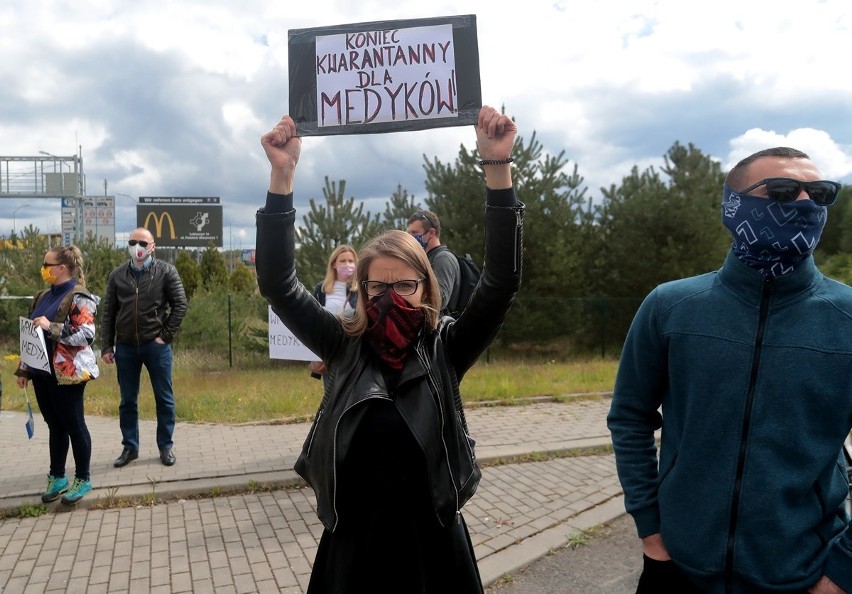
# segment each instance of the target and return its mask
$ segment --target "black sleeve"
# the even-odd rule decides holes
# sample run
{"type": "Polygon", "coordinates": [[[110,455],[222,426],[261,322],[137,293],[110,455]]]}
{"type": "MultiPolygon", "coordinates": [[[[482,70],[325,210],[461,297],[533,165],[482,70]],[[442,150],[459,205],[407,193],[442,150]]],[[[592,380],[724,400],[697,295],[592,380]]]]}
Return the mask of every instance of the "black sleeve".
{"type": "Polygon", "coordinates": [[[267,214],[278,214],[287,212],[293,209],[293,193],[284,195],[273,193],[268,191],[264,211],[267,214]]]}
{"type": "Polygon", "coordinates": [[[518,203],[513,186],[512,188],[496,190],[487,189],[487,206],[506,207],[516,207],[518,203]]]}

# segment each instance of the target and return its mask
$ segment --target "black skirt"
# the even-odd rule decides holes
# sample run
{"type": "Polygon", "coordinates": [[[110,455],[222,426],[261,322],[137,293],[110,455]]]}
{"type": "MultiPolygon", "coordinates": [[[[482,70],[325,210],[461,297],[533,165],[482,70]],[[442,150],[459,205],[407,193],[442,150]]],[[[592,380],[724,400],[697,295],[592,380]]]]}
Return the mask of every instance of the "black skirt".
{"type": "Polygon", "coordinates": [[[483,590],[469,533],[461,515],[450,526],[442,527],[431,503],[423,453],[392,402],[374,400],[368,407],[352,441],[338,479],[337,509],[339,521],[334,532],[324,531],[317,551],[307,594],[378,593],[481,594],[483,590]]]}

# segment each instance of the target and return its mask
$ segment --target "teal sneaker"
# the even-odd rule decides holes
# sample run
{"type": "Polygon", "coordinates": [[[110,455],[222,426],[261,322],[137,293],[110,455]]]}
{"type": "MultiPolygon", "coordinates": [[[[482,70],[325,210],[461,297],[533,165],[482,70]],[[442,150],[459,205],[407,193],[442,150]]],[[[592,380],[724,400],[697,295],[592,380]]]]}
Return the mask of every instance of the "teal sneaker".
{"type": "Polygon", "coordinates": [[[92,490],[91,482],[88,480],[82,480],[76,477],[73,483],[61,500],[63,504],[72,505],[78,502],[87,494],[92,490]]]}
{"type": "Polygon", "coordinates": [[[60,497],[60,495],[68,490],[69,486],[68,479],[64,476],[60,477],[56,477],[49,474],[47,487],[41,498],[42,502],[47,503],[54,501],[60,497]]]}

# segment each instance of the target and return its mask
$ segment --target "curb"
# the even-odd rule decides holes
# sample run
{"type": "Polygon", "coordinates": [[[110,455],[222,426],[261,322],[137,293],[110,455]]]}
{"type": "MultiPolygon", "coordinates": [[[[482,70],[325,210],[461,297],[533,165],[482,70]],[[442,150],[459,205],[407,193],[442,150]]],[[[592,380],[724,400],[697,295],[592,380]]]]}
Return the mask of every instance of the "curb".
{"type": "MultiPolygon", "coordinates": [[[[193,479],[176,479],[172,481],[115,486],[95,487],[90,494],[73,506],[62,504],[60,500],[46,504],[48,510],[59,513],[79,509],[122,507],[130,504],[145,505],[183,498],[202,496],[216,496],[266,490],[304,488],[308,485],[293,469],[283,471],[226,475],[193,479]]],[[[532,450],[521,447],[490,448],[489,455],[478,457],[479,464],[483,467],[499,464],[524,463],[537,456],[546,457],[581,455],[590,450],[611,446],[611,441],[605,438],[586,438],[574,440],[571,446],[544,450],[532,450]]],[[[31,494],[0,498],[0,512],[15,512],[23,506],[40,505],[40,491],[31,494]]]]}
{"type": "Polygon", "coordinates": [[[479,571],[484,587],[489,587],[506,574],[515,573],[553,551],[566,545],[570,538],[598,525],[608,523],[625,514],[623,495],[618,495],[595,507],[584,511],[575,516],[478,560],[479,571]]]}

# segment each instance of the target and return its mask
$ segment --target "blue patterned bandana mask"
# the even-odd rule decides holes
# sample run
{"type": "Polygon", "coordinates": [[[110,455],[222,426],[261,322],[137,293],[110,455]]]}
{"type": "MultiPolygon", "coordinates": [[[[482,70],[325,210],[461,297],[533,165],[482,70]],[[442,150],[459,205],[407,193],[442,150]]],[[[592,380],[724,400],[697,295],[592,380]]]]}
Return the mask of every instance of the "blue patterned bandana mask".
{"type": "Polygon", "coordinates": [[[811,255],[819,240],[827,219],[827,207],[818,205],[809,199],[783,203],[764,198],[737,193],[724,185],[722,204],[722,221],[733,237],[732,249],[737,258],[767,277],[777,277],[792,272],[798,264],[811,255]]]}

